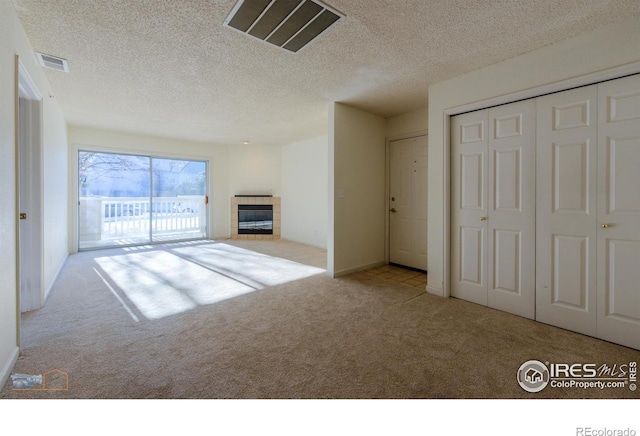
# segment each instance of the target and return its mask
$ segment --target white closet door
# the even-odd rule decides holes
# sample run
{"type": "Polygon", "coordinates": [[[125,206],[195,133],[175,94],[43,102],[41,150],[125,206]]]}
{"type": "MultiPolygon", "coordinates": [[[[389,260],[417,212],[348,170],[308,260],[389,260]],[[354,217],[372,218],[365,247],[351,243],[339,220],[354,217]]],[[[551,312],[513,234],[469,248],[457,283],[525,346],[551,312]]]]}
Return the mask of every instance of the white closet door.
{"type": "Polygon", "coordinates": [[[533,319],[535,315],[535,153],[536,146],[535,135],[535,100],[529,100],[496,107],[489,109],[488,199],[487,240],[487,269],[488,303],[490,307],[533,319]]]}
{"type": "Polygon", "coordinates": [[[451,148],[452,169],[451,198],[452,204],[451,243],[452,253],[451,296],[484,305],[488,304],[486,272],[487,198],[488,109],[452,117],[451,122],[451,148]]]}
{"type": "Polygon", "coordinates": [[[535,101],[529,100],[457,116],[451,121],[452,154],[452,296],[529,318],[535,317],[535,101]]]}
{"type": "Polygon", "coordinates": [[[597,235],[598,243],[597,266],[597,337],[640,350],[640,74],[598,85],[598,178],[597,235]]]}
{"type": "Polygon", "coordinates": [[[537,98],[537,192],[536,211],[537,215],[536,250],[536,320],[589,335],[596,335],[596,203],[596,161],[597,136],[596,123],[597,87],[594,85],[537,98]]]}

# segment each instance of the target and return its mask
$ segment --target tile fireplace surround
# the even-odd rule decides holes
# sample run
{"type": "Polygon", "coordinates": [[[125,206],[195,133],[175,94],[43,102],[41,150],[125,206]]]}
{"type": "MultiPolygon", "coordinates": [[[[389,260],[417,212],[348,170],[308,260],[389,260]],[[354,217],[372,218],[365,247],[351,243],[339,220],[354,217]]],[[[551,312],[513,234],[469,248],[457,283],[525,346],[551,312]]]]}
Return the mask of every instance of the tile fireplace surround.
{"type": "Polygon", "coordinates": [[[281,235],[281,197],[276,197],[245,196],[241,197],[231,197],[231,206],[230,210],[231,226],[231,239],[246,240],[269,240],[280,239],[281,235]],[[273,205],[273,235],[249,234],[238,234],[238,204],[249,205],[273,205]]]}

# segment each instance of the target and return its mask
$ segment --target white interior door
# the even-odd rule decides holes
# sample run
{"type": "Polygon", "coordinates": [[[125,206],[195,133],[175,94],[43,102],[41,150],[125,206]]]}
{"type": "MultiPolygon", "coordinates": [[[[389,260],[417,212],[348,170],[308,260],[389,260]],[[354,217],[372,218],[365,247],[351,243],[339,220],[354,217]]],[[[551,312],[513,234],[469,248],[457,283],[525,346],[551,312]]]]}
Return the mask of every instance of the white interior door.
{"type": "Polygon", "coordinates": [[[41,193],[41,149],[40,136],[41,116],[40,101],[19,98],[19,139],[19,164],[18,168],[19,176],[18,198],[20,218],[19,223],[19,249],[20,311],[25,312],[41,308],[44,304],[44,290],[42,286],[42,218],[41,193]]]}
{"type": "Polygon", "coordinates": [[[640,350],[640,74],[598,85],[598,192],[597,215],[597,334],[600,338],[635,348],[640,350]]]}
{"type": "Polygon", "coordinates": [[[593,85],[538,98],[537,119],[537,189],[536,320],[593,336],[596,336],[596,198],[597,86],[593,85]]]}
{"type": "Polygon", "coordinates": [[[389,216],[389,262],[426,271],[427,263],[427,135],[390,142],[390,183],[389,190],[390,194],[389,203],[390,207],[389,216]]]}
{"type": "Polygon", "coordinates": [[[18,199],[20,216],[19,227],[20,255],[19,263],[20,279],[20,308],[21,312],[26,312],[38,307],[34,305],[33,291],[31,281],[31,264],[30,259],[32,242],[31,227],[30,222],[26,219],[32,216],[30,196],[29,164],[30,158],[28,138],[28,125],[26,121],[28,117],[29,102],[21,97],[19,103],[19,195],[18,199]]]}
{"type": "Polygon", "coordinates": [[[487,270],[488,306],[532,319],[535,317],[535,212],[535,100],[527,100],[489,109],[488,200],[487,231],[487,270]]]}
{"type": "Polygon", "coordinates": [[[488,109],[456,116],[451,119],[451,154],[452,166],[451,189],[451,247],[452,253],[451,296],[479,304],[488,305],[487,281],[486,275],[487,203],[488,164],[487,160],[488,148],[488,109]]]}

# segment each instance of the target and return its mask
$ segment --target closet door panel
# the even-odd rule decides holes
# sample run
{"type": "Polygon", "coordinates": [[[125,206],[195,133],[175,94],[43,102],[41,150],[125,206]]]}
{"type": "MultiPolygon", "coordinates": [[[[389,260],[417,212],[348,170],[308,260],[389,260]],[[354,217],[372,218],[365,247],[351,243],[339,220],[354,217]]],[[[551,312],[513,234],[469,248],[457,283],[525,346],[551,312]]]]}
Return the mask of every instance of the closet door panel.
{"type": "Polygon", "coordinates": [[[597,231],[596,194],[597,152],[597,86],[595,85],[537,98],[536,203],[536,320],[589,335],[596,336],[596,235],[597,231]]]}
{"type": "Polygon", "coordinates": [[[489,109],[488,218],[487,258],[488,306],[532,319],[535,315],[535,117],[535,100],[527,100],[489,109]]]}
{"type": "Polygon", "coordinates": [[[598,218],[597,237],[598,243],[597,266],[597,323],[598,337],[640,350],[640,74],[598,85],[598,218]]]}
{"type": "Polygon", "coordinates": [[[456,116],[451,119],[452,198],[452,214],[451,233],[452,261],[451,296],[480,304],[487,305],[486,269],[487,209],[487,178],[488,110],[475,112],[456,116]]]}

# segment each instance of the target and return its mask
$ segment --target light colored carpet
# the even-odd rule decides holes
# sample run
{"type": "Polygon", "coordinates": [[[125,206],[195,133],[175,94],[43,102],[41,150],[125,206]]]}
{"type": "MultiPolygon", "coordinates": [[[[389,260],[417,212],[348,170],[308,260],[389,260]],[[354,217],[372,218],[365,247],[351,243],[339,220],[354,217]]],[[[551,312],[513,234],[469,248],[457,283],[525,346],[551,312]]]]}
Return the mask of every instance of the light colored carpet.
{"type": "Polygon", "coordinates": [[[22,315],[23,348],[13,373],[40,374],[56,368],[69,374],[69,389],[60,391],[18,391],[5,384],[0,398],[638,398],[639,394],[628,389],[589,390],[548,387],[537,395],[524,392],[516,382],[517,368],[527,360],[574,363],[621,364],[640,360],[640,352],[459,300],[435,297],[412,285],[382,278],[379,271],[359,273],[333,280],[324,273],[326,251],[282,240],[278,241],[208,241],[80,253],[69,258],[44,309],[22,315]]]}

